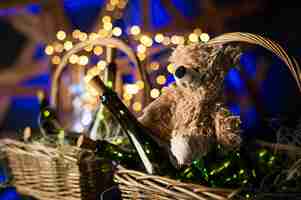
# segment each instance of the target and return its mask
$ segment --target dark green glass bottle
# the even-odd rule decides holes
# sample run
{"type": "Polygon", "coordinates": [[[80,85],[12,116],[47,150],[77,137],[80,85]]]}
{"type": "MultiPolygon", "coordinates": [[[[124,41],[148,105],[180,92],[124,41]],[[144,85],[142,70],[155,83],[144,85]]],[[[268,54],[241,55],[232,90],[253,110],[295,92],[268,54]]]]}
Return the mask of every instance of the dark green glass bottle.
{"type": "Polygon", "coordinates": [[[138,170],[142,168],[140,160],[138,154],[134,151],[132,151],[126,150],[117,145],[111,143],[105,140],[98,140],[94,141],[86,136],[82,135],[78,138],[77,142],[77,146],[83,148],[89,149],[96,153],[97,156],[112,160],[116,162],[116,164],[120,164],[124,167],[131,169],[135,169],[138,170]]]}
{"type": "Polygon", "coordinates": [[[55,135],[59,134],[59,133],[62,129],[58,121],[57,115],[54,109],[50,107],[49,102],[46,97],[45,93],[41,91],[40,90],[37,96],[38,96],[38,98],[40,106],[40,112],[38,118],[38,123],[40,130],[44,136],[48,136],[55,135]]]}
{"type": "Polygon", "coordinates": [[[157,142],[148,129],[145,128],[127,108],[122,102],[116,93],[108,87],[103,84],[102,80],[98,77],[94,77],[89,83],[100,95],[101,101],[105,106],[112,114],[118,121],[127,135],[130,141],[137,151],[142,162],[147,172],[151,174],[157,173],[167,175],[167,173],[172,171],[173,167],[170,162],[167,152],[157,142]]]}

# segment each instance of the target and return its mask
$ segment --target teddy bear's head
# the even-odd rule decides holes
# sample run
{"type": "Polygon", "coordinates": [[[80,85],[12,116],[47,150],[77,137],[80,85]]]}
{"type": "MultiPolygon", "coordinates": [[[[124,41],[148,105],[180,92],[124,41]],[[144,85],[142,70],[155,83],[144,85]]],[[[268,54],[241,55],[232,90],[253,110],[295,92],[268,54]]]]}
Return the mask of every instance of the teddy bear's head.
{"type": "Polygon", "coordinates": [[[176,81],[177,86],[186,89],[192,90],[201,89],[208,90],[213,84],[215,88],[220,87],[223,83],[224,77],[232,64],[237,62],[237,60],[241,54],[241,50],[239,48],[230,46],[224,47],[221,45],[208,45],[205,43],[198,43],[200,44],[179,45],[173,52],[169,60],[173,65],[175,69],[175,73],[174,74],[176,81]]]}

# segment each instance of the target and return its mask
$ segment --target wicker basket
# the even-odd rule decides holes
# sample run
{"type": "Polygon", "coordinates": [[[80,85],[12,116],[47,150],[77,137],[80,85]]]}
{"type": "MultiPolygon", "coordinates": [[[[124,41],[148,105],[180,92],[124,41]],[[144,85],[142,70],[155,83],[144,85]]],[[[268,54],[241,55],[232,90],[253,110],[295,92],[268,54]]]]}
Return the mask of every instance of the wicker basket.
{"type": "Polygon", "coordinates": [[[13,177],[14,185],[20,193],[34,197],[40,200],[95,200],[98,195],[104,190],[113,184],[113,169],[111,161],[96,158],[94,154],[91,152],[71,146],[64,146],[56,148],[46,146],[38,143],[34,144],[29,144],[8,139],[0,140],[0,148],[4,153],[13,177]]]}
{"type": "MultiPolygon", "coordinates": [[[[170,199],[204,200],[208,199],[223,200],[230,199],[235,196],[240,189],[230,189],[212,188],[188,183],[184,183],[167,178],[158,176],[151,176],[147,174],[122,168],[107,171],[108,166],[112,166],[110,161],[98,160],[91,152],[70,146],[66,146],[58,148],[49,147],[39,144],[27,144],[10,140],[1,140],[0,144],[6,155],[15,181],[15,185],[20,192],[30,195],[42,200],[54,199],[59,200],[78,200],[82,199],[93,200],[107,187],[112,183],[114,172],[114,178],[117,183],[122,194],[122,199],[161,199],[165,200],[170,199]]],[[[214,38],[208,42],[208,45],[221,44],[232,42],[244,42],[259,45],[271,51],[279,57],[290,69],[300,90],[301,86],[299,76],[300,70],[296,61],[288,56],[286,52],[276,43],[268,39],[253,34],[245,33],[229,33],[214,38]]],[[[57,88],[55,84],[52,88],[52,104],[56,106],[57,88]]],[[[82,43],[76,48],[81,48],[88,44],[82,43]]],[[[56,75],[57,79],[62,71],[58,70],[56,75]]],[[[62,59],[67,60],[68,55],[62,59]]],[[[60,69],[64,67],[63,64],[60,69]]]]}

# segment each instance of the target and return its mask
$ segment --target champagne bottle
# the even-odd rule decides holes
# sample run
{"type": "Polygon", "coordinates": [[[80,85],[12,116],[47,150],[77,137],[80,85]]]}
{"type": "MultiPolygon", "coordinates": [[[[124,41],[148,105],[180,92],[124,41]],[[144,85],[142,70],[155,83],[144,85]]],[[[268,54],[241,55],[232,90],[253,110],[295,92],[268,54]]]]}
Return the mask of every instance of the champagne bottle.
{"type": "Polygon", "coordinates": [[[118,164],[120,164],[125,167],[128,168],[132,169],[136,169],[138,170],[141,165],[139,158],[139,157],[136,152],[133,152],[125,150],[120,147],[109,142],[105,140],[97,140],[95,141],[84,135],[82,135],[78,138],[77,143],[78,147],[92,150],[97,156],[109,159],[114,161],[118,164]]]}
{"type": "Polygon", "coordinates": [[[38,118],[38,122],[39,128],[43,136],[43,138],[52,143],[58,143],[62,145],[67,143],[70,144],[75,144],[76,140],[77,140],[78,134],[73,132],[68,132],[66,135],[66,131],[63,128],[59,122],[55,109],[51,108],[44,92],[39,91],[37,96],[40,104],[40,112],[38,118]]]}
{"type": "Polygon", "coordinates": [[[40,112],[38,118],[38,122],[40,130],[45,137],[50,136],[57,135],[62,130],[58,121],[57,115],[54,109],[50,107],[49,102],[46,97],[45,93],[43,91],[39,91],[38,94],[37,94],[40,106],[40,112]]]}
{"type": "Polygon", "coordinates": [[[165,150],[159,145],[153,136],[136,118],[127,108],[121,101],[116,93],[104,84],[100,78],[96,76],[89,82],[89,86],[97,92],[100,96],[103,104],[112,114],[116,118],[127,135],[130,141],[137,151],[142,162],[147,172],[151,174],[157,173],[161,173],[165,174],[171,171],[173,167],[170,162],[165,150]],[[151,160],[153,163],[152,165],[151,160]]]}

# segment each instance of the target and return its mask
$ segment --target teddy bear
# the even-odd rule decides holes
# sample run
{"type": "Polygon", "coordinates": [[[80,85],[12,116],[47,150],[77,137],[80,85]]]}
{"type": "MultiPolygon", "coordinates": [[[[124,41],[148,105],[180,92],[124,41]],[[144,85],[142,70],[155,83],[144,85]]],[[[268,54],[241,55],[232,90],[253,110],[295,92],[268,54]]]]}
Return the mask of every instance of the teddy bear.
{"type": "Polygon", "coordinates": [[[193,160],[207,154],[214,145],[220,144],[228,150],[233,150],[241,145],[242,139],[240,135],[241,131],[240,126],[241,122],[239,116],[234,116],[225,105],[225,97],[223,89],[224,81],[225,76],[230,69],[238,65],[242,50],[239,46],[234,46],[208,45],[204,43],[181,45],[175,48],[170,57],[169,60],[175,69],[174,75],[175,79],[175,83],[166,88],[159,97],[144,108],[141,115],[138,119],[146,128],[150,129],[155,136],[168,144],[169,151],[173,163],[178,167],[191,164],[193,160]]]}

